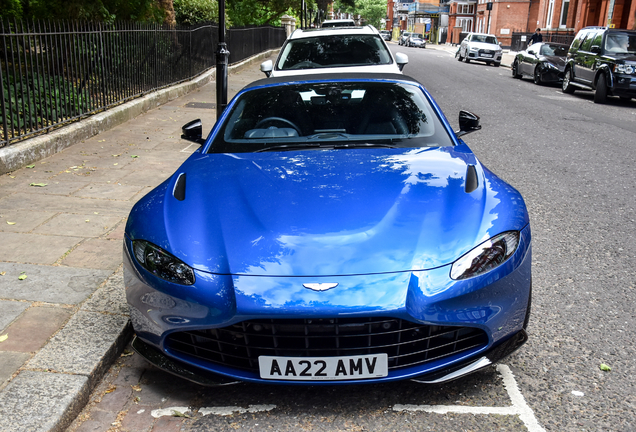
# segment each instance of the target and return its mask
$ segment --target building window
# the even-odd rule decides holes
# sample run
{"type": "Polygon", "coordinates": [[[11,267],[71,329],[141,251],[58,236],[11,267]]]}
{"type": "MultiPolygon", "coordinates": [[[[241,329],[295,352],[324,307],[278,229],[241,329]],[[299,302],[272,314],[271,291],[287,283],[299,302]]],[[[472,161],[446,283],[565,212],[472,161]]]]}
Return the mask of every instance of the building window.
{"type": "Polygon", "coordinates": [[[550,0],[548,6],[547,16],[546,21],[546,27],[548,28],[552,28],[552,23],[554,7],[554,0],[550,0]]]}
{"type": "Polygon", "coordinates": [[[458,8],[457,10],[458,14],[473,14],[474,12],[473,7],[475,6],[472,4],[458,4],[458,8]]]}
{"type": "Polygon", "coordinates": [[[561,13],[561,17],[560,21],[559,28],[566,28],[567,26],[567,18],[569,6],[569,0],[563,0],[561,13]]]}

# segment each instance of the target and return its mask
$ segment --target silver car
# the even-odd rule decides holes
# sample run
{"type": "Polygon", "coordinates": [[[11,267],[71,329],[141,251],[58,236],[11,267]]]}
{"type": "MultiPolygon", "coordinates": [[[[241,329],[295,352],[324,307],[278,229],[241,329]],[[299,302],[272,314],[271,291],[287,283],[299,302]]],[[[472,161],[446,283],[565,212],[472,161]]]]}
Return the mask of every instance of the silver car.
{"type": "Polygon", "coordinates": [[[459,61],[463,60],[467,63],[472,60],[485,62],[487,65],[494,64],[495,67],[499,67],[502,59],[502,51],[501,44],[499,43],[494,35],[481,33],[469,33],[461,43],[460,47],[456,55],[459,61]]]}
{"type": "Polygon", "coordinates": [[[268,60],[261,64],[261,70],[267,76],[277,77],[304,74],[313,74],[335,72],[362,73],[366,72],[379,73],[400,73],[408,61],[408,55],[401,53],[396,53],[394,57],[386,43],[379,34],[378,30],[371,26],[362,27],[339,27],[323,29],[295,30],[285,42],[275,62],[268,60]]]}

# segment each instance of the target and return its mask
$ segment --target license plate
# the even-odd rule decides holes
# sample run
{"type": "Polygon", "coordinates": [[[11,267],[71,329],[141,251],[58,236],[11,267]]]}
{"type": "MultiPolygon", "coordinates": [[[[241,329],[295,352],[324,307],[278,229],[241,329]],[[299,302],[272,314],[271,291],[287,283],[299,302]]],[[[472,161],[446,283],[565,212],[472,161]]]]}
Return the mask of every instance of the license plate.
{"type": "Polygon", "coordinates": [[[334,357],[294,357],[260,356],[259,361],[260,377],[264,379],[329,381],[334,380],[351,380],[386,377],[388,373],[388,358],[387,354],[334,357]]]}
{"type": "Polygon", "coordinates": [[[489,58],[494,56],[491,54],[484,54],[481,56],[485,57],[489,57],[489,58]]]}

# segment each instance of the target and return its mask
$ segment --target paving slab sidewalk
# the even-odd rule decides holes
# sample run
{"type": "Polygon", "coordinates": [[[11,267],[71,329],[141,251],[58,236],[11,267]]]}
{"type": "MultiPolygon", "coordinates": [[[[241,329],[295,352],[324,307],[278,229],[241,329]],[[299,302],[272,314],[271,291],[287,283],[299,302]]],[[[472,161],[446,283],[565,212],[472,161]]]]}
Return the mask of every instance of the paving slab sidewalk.
{"type": "MultiPolygon", "coordinates": [[[[205,130],[210,130],[216,119],[215,100],[215,81],[196,90],[104,132],[70,146],[58,153],[0,177],[0,430],[4,432],[25,431],[60,431],[66,428],[87,402],[90,392],[128,342],[132,333],[124,293],[122,269],[122,243],[127,214],[137,200],[169,176],[198,147],[179,138],[182,124],[201,117],[205,130]]],[[[230,68],[228,83],[228,97],[232,96],[245,85],[264,76],[259,69],[261,56],[230,68]]]]}

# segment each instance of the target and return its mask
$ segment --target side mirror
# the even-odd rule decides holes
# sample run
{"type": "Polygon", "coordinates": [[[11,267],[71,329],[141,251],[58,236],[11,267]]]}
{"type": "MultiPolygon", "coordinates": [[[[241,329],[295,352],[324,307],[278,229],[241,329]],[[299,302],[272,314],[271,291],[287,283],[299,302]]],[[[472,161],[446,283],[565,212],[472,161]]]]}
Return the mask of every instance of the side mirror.
{"type": "Polygon", "coordinates": [[[601,50],[600,46],[596,45],[592,45],[594,46],[591,46],[590,51],[591,52],[595,54],[600,54],[601,50]]]}
{"type": "Polygon", "coordinates": [[[501,46],[502,46],[502,42],[498,42],[498,45],[501,46]]]}
{"type": "Polygon", "coordinates": [[[459,122],[460,130],[455,132],[458,138],[469,133],[480,130],[481,126],[479,123],[480,117],[470,112],[463,110],[461,110],[459,114],[459,122]]]}
{"type": "Polygon", "coordinates": [[[402,71],[406,64],[408,64],[409,60],[407,55],[402,53],[396,53],[395,56],[396,62],[398,66],[400,71],[402,71]]]}
{"type": "Polygon", "coordinates": [[[181,138],[190,141],[194,142],[201,145],[205,143],[205,139],[202,138],[202,123],[200,119],[196,119],[185,124],[182,128],[182,133],[181,138]]]}
{"type": "Polygon", "coordinates": [[[527,52],[529,53],[527,54],[536,55],[536,52],[533,50],[528,50],[527,52]]]}
{"type": "Polygon", "coordinates": [[[273,64],[272,60],[266,60],[265,62],[261,63],[260,68],[261,71],[269,78],[272,72],[273,68],[273,64]]]}

